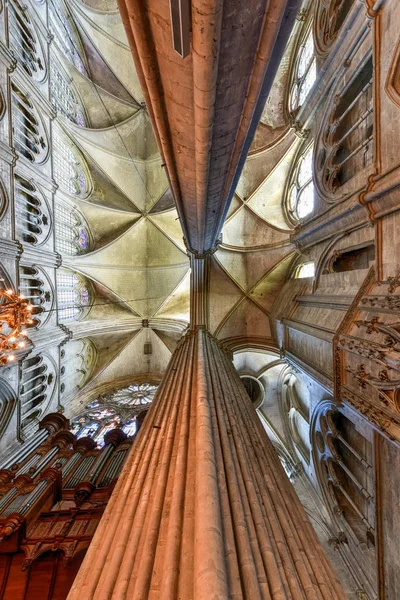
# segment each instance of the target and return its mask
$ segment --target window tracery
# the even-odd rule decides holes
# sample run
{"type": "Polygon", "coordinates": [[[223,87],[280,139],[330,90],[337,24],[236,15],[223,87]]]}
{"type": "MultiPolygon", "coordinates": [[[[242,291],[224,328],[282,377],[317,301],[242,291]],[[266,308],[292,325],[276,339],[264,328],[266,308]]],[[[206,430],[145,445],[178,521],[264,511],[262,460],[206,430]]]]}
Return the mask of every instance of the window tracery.
{"type": "Polygon", "coordinates": [[[55,370],[53,363],[40,354],[23,360],[21,368],[21,376],[19,394],[21,410],[21,422],[22,430],[26,429],[32,423],[37,422],[40,416],[45,410],[54,390],[56,381],[55,370]]]}
{"type": "Polygon", "coordinates": [[[296,163],[291,178],[291,182],[289,186],[289,214],[293,221],[298,221],[304,218],[313,212],[314,208],[314,194],[313,171],[313,146],[311,143],[300,156],[296,156],[296,163]]]}
{"type": "Polygon", "coordinates": [[[315,36],[317,48],[320,54],[326,53],[336,38],[344,23],[354,3],[354,0],[320,0],[316,11],[315,24],[315,36]]]}
{"type": "Polygon", "coordinates": [[[29,76],[38,81],[42,80],[45,74],[45,69],[44,60],[39,41],[26,8],[17,0],[11,0],[8,5],[9,9],[9,17],[8,22],[10,38],[10,46],[18,62],[29,76]]]}
{"type": "Polygon", "coordinates": [[[13,82],[11,86],[12,110],[12,129],[14,146],[18,153],[26,158],[31,162],[42,162],[47,155],[48,145],[43,126],[41,122],[38,114],[32,103],[23,91],[13,82]]]}
{"type": "Polygon", "coordinates": [[[321,131],[322,147],[318,156],[318,168],[321,172],[323,185],[328,192],[335,194],[349,181],[373,162],[374,155],[373,140],[373,69],[372,56],[349,79],[343,79],[341,86],[334,98],[326,117],[321,131]]]}
{"type": "Polygon", "coordinates": [[[104,446],[104,435],[109,431],[117,427],[121,427],[124,432],[129,436],[134,435],[138,428],[138,424],[137,419],[138,415],[149,408],[154,398],[158,386],[148,383],[134,384],[111,393],[100,396],[88,405],[83,413],[75,418],[72,422],[72,432],[79,438],[88,436],[93,438],[97,443],[98,447],[104,446]]]}
{"type": "Polygon", "coordinates": [[[332,512],[341,523],[346,532],[357,542],[364,543],[369,547],[374,547],[375,525],[375,512],[373,488],[373,483],[371,479],[372,451],[372,444],[357,429],[352,422],[329,401],[324,401],[318,408],[313,417],[312,430],[314,460],[316,464],[316,471],[332,512]]]}
{"type": "Polygon", "coordinates": [[[73,90],[71,83],[67,81],[61,70],[55,64],[52,60],[50,69],[51,77],[50,84],[51,100],[57,111],[76,124],[82,127],[85,127],[84,111],[73,90]]]}
{"type": "Polygon", "coordinates": [[[80,42],[78,33],[64,7],[59,0],[51,0],[48,5],[49,15],[49,28],[61,52],[81,73],[86,74],[86,69],[83,61],[84,51],[80,42]]]}
{"type": "Polygon", "coordinates": [[[47,240],[51,228],[50,213],[46,202],[34,184],[16,173],[14,180],[15,200],[16,232],[17,237],[23,242],[35,245],[39,245],[47,240]]]}
{"type": "Polygon", "coordinates": [[[89,236],[87,227],[79,212],[71,207],[68,207],[58,202],[55,207],[56,248],[61,254],[72,255],[83,254],[89,250],[89,236]]]}
{"type": "Polygon", "coordinates": [[[58,320],[63,323],[82,319],[87,311],[90,301],[90,292],[88,283],[84,277],[68,271],[60,270],[57,273],[57,289],[58,311],[58,320]]]}
{"type": "Polygon", "coordinates": [[[20,268],[20,294],[26,298],[32,304],[34,308],[32,312],[34,322],[30,327],[37,327],[44,323],[49,316],[49,310],[51,309],[53,296],[51,287],[48,279],[42,270],[35,266],[28,266],[22,265],[20,268]]]}
{"type": "Polygon", "coordinates": [[[298,110],[305,102],[315,82],[317,74],[316,60],[314,48],[313,32],[311,27],[310,27],[298,50],[295,62],[293,73],[290,97],[290,109],[292,113],[298,110]]]}
{"type": "Polygon", "coordinates": [[[89,192],[89,180],[87,171],[84,165],[84,160],[72,142],[64,135],[60,131],[56,126],[53,133],[53,153],[54,177],[58,185],[66,192],[72,195],[83,197],[87,196],[89,192]]]}

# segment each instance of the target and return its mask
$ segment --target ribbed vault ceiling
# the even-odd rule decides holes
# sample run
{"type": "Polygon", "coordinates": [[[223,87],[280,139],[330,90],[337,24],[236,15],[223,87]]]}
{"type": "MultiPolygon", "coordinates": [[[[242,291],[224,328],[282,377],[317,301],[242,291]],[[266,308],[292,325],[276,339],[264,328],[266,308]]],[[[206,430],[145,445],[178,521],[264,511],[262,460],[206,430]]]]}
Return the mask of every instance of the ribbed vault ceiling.
{"type": "MultiPolygon", "coordinates": [[[[85,398],[113,382],[147,375],[157,381],[162,374],[181,334],[189,320],[189,263],[178,216],[152,130],[116,4],[110,0],[80,2],[73,0],[70,7],[90,65],[92,80],[68,66],[74,84],[84,100],[89,127],[81,128],[59,117],[62,126],[76,143],[86,160],[93,182],[91,196],[73,200],[88,222],[92,236],[91,251],[83,255],[63,259],[63,266],[72,268],[90,279],[96,292],[95,307],[90,311],[87,320],[71,325],[73,339],[88,339],[97,349],[96,363],[84,386],[85,398]],[[151,343],[151,354],[144,354],[145,343],[151,343]]],[[[246,341],[274,346],[270,320],[272,305],[287,276],[296,251],[290,241],[291,229],[285,217],[282,200],[291,161],[299,143],[289,128],[288,116],[282,109],[288,69],[279,72],[224,225],[221,246],[213,256],[210,283],[213,300],[210,326],[213,333],[232,346],[246,341]]],[[[80,407],[75,388],[70,388],[68,413],[76,413],[80,407]]]]}

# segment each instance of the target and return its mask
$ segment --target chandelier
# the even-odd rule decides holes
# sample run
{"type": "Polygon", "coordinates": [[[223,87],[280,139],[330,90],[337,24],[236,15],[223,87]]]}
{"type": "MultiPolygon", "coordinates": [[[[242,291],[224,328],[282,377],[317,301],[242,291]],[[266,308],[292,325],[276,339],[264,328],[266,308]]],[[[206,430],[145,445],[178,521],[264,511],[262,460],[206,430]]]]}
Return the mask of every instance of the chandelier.
{"type": "Polygon", "coordinates": [[[15,360],[15,356],[13,352],[25,347],[26,343],[23,339],[27,332],[23,329],[24,325],[31,325],[33,322],[32,315],[33,305],[28,302],[23,296],[19,296],[11,289],[0,289],[0,367],[15,360]]]}

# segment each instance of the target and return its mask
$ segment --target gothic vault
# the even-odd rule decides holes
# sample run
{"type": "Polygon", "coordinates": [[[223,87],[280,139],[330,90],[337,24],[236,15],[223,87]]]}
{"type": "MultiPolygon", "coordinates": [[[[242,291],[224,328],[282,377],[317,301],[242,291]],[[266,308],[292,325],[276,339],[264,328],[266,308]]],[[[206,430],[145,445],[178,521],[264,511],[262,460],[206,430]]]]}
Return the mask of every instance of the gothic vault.
{"type": "Polygon", "coordinates": [[[400,153],[400,9],[395,0],[25,0],[0,1],[0,308],[7,304],[7,290],[13,290],[32,304],[32,321],[20,335],[23,341],[13,354],[4,350],[0,370],[0,600],[124,600],[332,600],[397,600],[400,596],[399,563],[400,439],[399,219],[400,153]]]}

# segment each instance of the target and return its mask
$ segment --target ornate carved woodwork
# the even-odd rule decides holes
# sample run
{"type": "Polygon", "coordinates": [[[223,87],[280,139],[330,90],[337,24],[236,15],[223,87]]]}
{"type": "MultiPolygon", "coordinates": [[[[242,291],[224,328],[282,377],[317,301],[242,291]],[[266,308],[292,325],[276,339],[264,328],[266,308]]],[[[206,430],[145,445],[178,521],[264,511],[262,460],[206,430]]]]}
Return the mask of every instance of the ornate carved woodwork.
{"type": "Polygon", "coordinates": [[[376,578],[374,574],[376,525],[375,520],[376,509],[375,486],[373,463],[373,446],[371,439],[362,435],[358,417],[355,417],[355,424],[351,419],[351,411],[347,408],[342,409],[330,400],[323,400],[316,407],[313,413],[311,424],[312,453],[316,476],[327,508],[333,523],[337,530],[337,540],[332,540],[332,546],[340,543],[354,574],[355,579],[364,586],[369,598],[376,598],[376,578]],[[363,557],[360,565],[357,557],[363,557]]]}
{"type": "Polygon", "coordinates": [[[364,415],[378,429],[391,439],[400,441],[400,412],[399,397],[400,375],[400,292],[400,277],[396,275],[390,277],[385,281],[376,282],[373,268],[368,276],[334,339],[335,353],[335,391],[337,400],[347,402],[364,415]]]}
{"type": "Polygon", "coordinates": [[[93,536],[132,444],[132,440],[119,427],[107,432],[105,436],[105,447],[98,448],[95,441],[89,437],[77,439],[68,429],[69,423],[60,413],[47,415],[40,424],[39,435],[43,435],[40,430],[46,428],[50,435],[38,448],[34,448],[12,467],[0,470],[0,599],[17,589],[25,590],[24,599],[43,598],[65,598],[93,536]],[[52,573],[55,580],[63,580],[57,586],[51,585],[46,575],[34,583],[36,572],[52,573]]]}

